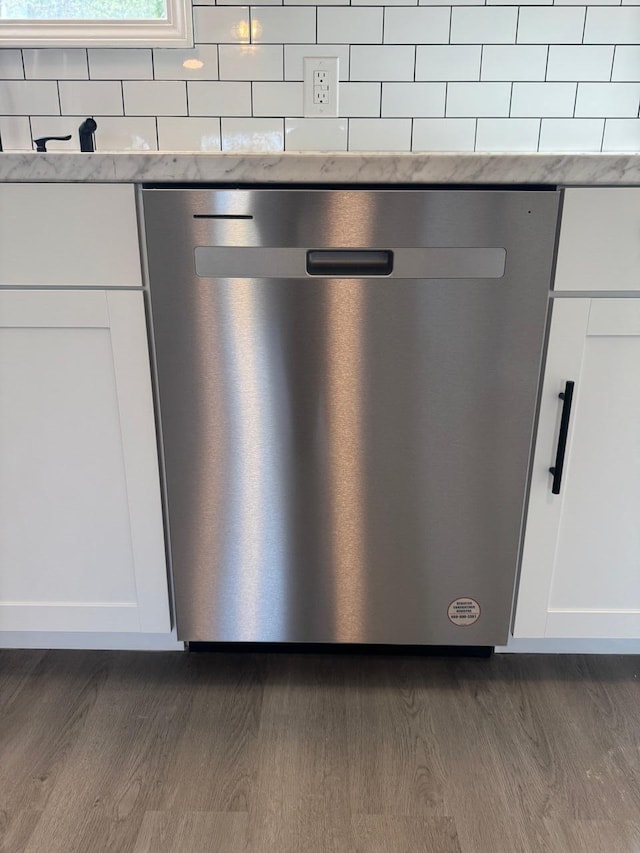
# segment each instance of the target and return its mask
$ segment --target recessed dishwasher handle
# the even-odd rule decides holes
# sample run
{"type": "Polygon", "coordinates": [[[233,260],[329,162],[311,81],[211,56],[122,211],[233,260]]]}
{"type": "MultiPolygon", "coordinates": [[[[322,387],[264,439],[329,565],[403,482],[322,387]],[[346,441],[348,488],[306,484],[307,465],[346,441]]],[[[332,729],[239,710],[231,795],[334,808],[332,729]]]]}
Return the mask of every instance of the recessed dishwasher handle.
{"type": "Polygon", "coordinates": [[[350,277],[383,276],[390,275],[393,269],[393,252],[389,250],[308,250],[306,258],[306,270],[309,275],[320,276],[337,276],[350,277]]]}

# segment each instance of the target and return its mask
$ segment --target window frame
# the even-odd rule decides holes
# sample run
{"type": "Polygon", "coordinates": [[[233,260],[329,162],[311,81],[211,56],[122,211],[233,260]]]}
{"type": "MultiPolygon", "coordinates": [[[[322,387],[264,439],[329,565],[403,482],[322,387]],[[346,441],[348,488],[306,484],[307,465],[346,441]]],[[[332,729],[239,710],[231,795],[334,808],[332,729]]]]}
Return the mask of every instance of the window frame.
{"type": "Polygon", "coordinates": [[[56,20],[32,20],[0,19],[0,48],[13,47],[23,48],[54,47],[193,47],[193,20],[191,0],[165,0],[167,7],[167,20],[86,20],[78,19],[56,20]]]}

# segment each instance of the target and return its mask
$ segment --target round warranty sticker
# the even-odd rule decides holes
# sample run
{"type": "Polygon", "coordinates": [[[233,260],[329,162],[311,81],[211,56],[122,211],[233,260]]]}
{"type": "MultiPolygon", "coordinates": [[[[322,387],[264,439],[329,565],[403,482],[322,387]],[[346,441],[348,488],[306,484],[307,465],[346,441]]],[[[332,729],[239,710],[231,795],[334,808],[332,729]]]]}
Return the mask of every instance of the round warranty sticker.
{"type": "Polygon", "coordinates": [[[466,597],[460,597],[451,602],[448,608],[448,618],[454,624],[460,626],[467,626],[471,625],[477,621],[481,614],[480,606],[476,600],[466,597]]]}

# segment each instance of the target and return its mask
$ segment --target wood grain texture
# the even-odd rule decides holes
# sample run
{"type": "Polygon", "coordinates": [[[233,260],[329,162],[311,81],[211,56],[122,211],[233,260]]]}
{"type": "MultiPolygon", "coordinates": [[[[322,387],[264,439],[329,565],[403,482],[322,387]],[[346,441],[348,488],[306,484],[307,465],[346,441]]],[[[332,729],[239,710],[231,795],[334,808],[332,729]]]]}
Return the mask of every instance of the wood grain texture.
{"type": "Polygon", "coordinates": [[[244,853],[246,849],[246,833],[247,815],[239,812],[227,812],[220,813],[200,811],[183,812],[164,811],[162,812],[147,812],[144,816],[134,849],[134,853],[201,853],[244,853]]]}
{"type": "Polygon", "coordinates": [[[622,853],[640,850],[640,659],[633,657],[503,655],[488,660],[389,656],[0,651],[0,853],[289,853],[622,853]]]}

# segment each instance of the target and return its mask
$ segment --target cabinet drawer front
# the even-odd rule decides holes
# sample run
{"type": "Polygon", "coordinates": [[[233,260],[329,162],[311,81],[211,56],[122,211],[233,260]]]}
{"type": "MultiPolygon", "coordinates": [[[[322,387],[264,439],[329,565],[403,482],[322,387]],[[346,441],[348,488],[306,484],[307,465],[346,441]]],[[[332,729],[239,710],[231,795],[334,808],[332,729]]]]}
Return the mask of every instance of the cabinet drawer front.
{"type": "Polygon", "coordinates": [[[554,289],[558,291],[640,291],[640,188],[577,188],[565,190],[554,289]]]}
{"type": "Polygon", "coordinates": [[[0,189],[0,286],[94,286],[105,287],[142,286],[134,185],[66,184],[1,184],[0,189]]]}

